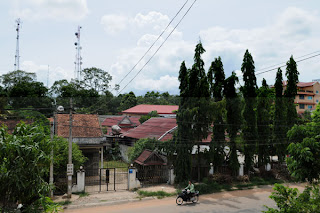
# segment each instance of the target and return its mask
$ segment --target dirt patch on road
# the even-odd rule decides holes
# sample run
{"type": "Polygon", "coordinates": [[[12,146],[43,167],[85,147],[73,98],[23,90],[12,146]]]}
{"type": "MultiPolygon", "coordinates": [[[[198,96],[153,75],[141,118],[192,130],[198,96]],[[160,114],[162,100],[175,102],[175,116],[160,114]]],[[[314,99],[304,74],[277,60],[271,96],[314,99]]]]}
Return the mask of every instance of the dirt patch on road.
{"type": "Polygon", "coordinates": [[[153,186],[142,188],[141,188],[138,190],[144,191],[148,191],[152,192],[163,191],[168,193],[172,193],[176,192],[176,189],[172,186],[164,184],[163,185],[153,186]]]}

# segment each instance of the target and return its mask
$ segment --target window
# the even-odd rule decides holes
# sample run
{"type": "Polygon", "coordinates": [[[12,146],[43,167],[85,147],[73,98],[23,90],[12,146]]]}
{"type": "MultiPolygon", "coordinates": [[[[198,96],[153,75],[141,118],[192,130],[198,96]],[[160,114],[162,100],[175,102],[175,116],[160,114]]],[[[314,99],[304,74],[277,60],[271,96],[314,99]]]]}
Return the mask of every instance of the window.
{"type": "Polygon", "coordinates": [[[308,109],[312,109],[312,105],[308,105],[308,109]]]}
{"type": "Polygon", "coordinates": [[[304,99],[304,95],[299,95],[299,99],[304,99]]]}
{"type": "Polygon", "coordinates": [[[305,109],[305,104],[299,104],[299,109],[305,109]]]}
{"type": "Polygon", "coordinates": [[[308,100],[312,100],[312,96],[308,96],[308,100]]]}

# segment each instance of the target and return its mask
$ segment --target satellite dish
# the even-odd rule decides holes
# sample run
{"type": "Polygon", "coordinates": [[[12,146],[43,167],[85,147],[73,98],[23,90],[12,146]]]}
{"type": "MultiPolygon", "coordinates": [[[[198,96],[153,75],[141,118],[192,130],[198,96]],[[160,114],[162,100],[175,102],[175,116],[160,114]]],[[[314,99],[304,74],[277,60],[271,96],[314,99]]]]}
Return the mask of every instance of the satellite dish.
{"type": "Polygon", "coordinates": [[[62,106],[58,106],[57,109],[58,112],[63,112],[64,111],[64,107],[62,106]]]}

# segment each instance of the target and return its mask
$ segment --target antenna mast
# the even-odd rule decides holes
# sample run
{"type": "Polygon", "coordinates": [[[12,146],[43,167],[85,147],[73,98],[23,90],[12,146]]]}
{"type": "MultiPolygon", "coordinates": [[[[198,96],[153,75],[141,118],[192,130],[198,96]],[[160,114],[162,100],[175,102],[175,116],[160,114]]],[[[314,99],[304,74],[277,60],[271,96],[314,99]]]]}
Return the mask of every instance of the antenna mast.
{"type": "Polygon", "coordinates": [[[20,60],[19,49],[19,35],[21,24],[20,26],[21,22],[19,17],[16,21],[16,30],[17,34],[16,41],[16,49],[15,60],[14,69],[15,71],[20,70],[20,65],[19,58],[20,60]]]}
{"type": "Polygon", "coordinates": [[[81,69],[82,63],[81,50],[82,48],[80,44],[80,31],[82,27],[80,26],[78,26],[78,30],[75,34],[75,35],[77,38],[77,42],[74,43],[76,47],[76,61],[74,62],[75,64],[75,80],[76,78],[79,82],[81,79],[81,71],[82,71],[81,69]]]}

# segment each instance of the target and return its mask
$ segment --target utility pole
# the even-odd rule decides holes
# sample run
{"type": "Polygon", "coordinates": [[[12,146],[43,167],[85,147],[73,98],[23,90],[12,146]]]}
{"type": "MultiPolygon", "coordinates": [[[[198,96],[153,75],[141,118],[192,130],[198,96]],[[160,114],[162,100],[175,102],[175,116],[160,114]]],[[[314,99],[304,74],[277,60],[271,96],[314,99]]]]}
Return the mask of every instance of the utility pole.
{"type": "Polygon", "coordinates": [[[72,180],[73,172],[72,155],[72,125],[73,121],[72,110],[73,106],[72,102],[72,98],[70,98],[70,106],[69,123],[69,142],[68,163],[67,168],[68,184],[67,197],[70,198],[71,198],[72,190],[72,180]]]}
{"type": "Polygon", "coordinates": [[[14,71],[20,70],[20,65],[19,61],[20,57],[19,50],[19,35],[21,24],[20,18],[19,17],[16,21],[16,30],[17,34],[16,41],[16,51],[15,58],[14,71]]]}
{"type": "MultiPolygon", "coordinates": [[[[55,110],[53,116],[53,121],[51,129],[51,142],[52,144],[50,156],[50,175],[49,182],[51,187],[53,186],[54,179],[53,178],[53,142],[55,131],[56,118],[55,113],[56,115],[55,110]]],[[[52,188],[50,188],[50,196],[52,199],[53,195],[53,191],[52,188]]]]}

